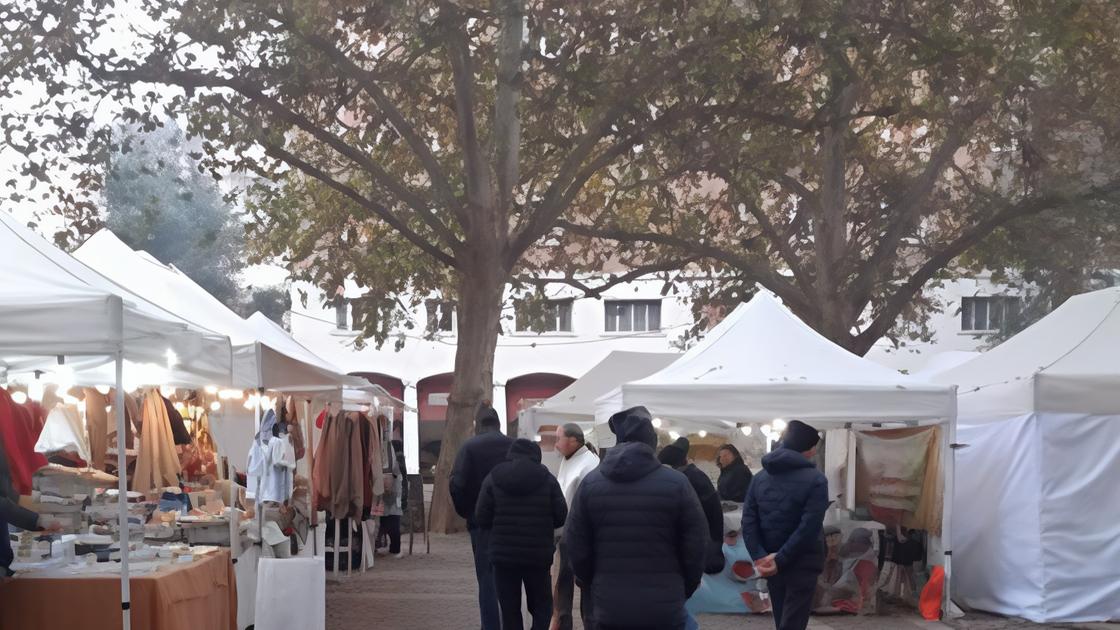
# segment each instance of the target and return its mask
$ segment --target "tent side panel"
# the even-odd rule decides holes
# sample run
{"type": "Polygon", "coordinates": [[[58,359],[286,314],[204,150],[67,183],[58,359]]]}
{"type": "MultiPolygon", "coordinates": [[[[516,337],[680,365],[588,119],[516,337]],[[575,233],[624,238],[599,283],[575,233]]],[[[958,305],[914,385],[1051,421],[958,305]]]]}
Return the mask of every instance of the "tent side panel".
{"type": "Polygon", "coordinates": [[[956,481],[952,521],[954,599],[975,609],[1038,620],[1043,613],[1041,603],[1044,574],[1040,548],[1039,489],[1042,485],[1040,460],[1041,454],[1038,420],[1033,414],[1002,420],[962,418],[959,425],[957,441],[968,446],[956,451],[956,481]]]}
{"type": "Polygon", "coordinates": [[[1041,545],[1045,570],[1044,598],[1045,622],[1090,622],[1120,619],[1120,489],[1116,486],[1120,478],[1120,416],[1090,416],[1071,414],[1039,414],[1042,450],[1041,457],[1043,472],[1041,518],[1041,545]]]}

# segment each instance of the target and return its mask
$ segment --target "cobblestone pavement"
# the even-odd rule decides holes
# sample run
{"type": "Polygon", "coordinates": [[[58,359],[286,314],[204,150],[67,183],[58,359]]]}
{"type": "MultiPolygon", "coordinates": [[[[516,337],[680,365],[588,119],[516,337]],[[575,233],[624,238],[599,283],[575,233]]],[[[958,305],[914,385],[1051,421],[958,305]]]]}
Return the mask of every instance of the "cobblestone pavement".
{"type": "MultiPolygon", "coordinates": [[[[424,555],[423,537],[417,536],[414,555],[399,559],[379,559],[376,567],[365,574],[333,582],[328,574],[327,603],[327,629],[333,630],[474,630],[479,627],[476,591],[469,539],[465,534],[447,536],[432,536],[430,555],[424,555]]],[[[1084,626],[1045,626],[985,615],[970,615],[949,625],[923,622],[916,612],[889,606],[885,615],[877,617],[817,617],[809,626],[816,630],[885,630],[925,628],[931,630],[1030,630],[1101,628],[1120,630],[1120,625],[1084,626]]],[[[703,630],[768,630],[774,627],[770,616],[706,615],[698,619],[703,630]]],[[[407,534],[403,544],[407,554],[407,534]]]]}

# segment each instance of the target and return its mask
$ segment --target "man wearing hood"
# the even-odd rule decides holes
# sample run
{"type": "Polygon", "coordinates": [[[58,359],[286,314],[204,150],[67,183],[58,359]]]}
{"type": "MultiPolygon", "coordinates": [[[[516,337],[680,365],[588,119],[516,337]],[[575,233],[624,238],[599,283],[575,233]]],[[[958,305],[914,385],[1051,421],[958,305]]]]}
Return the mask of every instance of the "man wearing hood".
{"type": "Polygon", "coordinates": [[[488,549],[491,530],[477,526],[475,519],[476,507],[482,484],[493,468],[505,460],[514,439],[502,434],[500,420],[495,410],[487,405],[481,405],[476,416],[476,435],[465,442],[458,453],[449,479],[449,490],[456,512],[466,520],[471,539],[479,592],[479,601],[482,630],[500,630],[499,609],[488,549]]]}
{"type": "Polygon", "coordinates": [[[742,520],[742,531],[746,546],[760,574],[767,579],[775,622],[777,630],[803,630],[807,627],[816,583],[825,563],[825,550],[822,532],[824,515],[829,503],[827,480],[811,461],[820,439],[816,430],[800,421],[791,421],[778,449],[762,458],[763,471],[756,475],[747,493],[742,520]]]}
{"type": "Polygon", "coordinates": [[[698,499],[685,475],[661,465],[653,452],[658,440],[646,408],[637,407],[615,414],[608,425],[618,439],[618,445],[610,450],[598,468],[587,475],[577,491],[563,537],[577,582],[589,589],[593,602],[593,616],[596,630],[631,628],[647,630],[680,630],[686,626],[685,602],[701,584],[708,527],[698,499]]]}
{"type": "Polygon", "coordinates": [[[564,524],[567,514],[567,506],[558,482],[541,462],[541,451],[538,445],[527,439],[517,439],[510,448],[507,462],[497,465],[483,483],[478,500],[475,519],[478,527],[490,530],[489,557],[493,570],[500,610],[502,630],[520,630],[524,627],[521,612],[521,593],[524,586],[528,608],[532,617],[532,630],[547,630],[552,616],[552,601],[550,569],[555,551],[554,530],[564,524]]]}

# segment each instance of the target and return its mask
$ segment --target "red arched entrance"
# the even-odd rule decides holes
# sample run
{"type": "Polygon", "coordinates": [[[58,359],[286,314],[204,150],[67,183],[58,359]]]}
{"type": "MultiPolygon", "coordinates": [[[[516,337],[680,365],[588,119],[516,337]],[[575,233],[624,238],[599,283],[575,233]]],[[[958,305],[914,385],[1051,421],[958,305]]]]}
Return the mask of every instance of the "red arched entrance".
{"type": "Polygon", "coordinates": [[[571,384],[575,379],[564,375],[549,373],[533,373],[510,379],[506,384],[506,396],[508,427],[508,434],[517,436],[516,423],[519,412],[526,407],[553,396],[571,384]]]}

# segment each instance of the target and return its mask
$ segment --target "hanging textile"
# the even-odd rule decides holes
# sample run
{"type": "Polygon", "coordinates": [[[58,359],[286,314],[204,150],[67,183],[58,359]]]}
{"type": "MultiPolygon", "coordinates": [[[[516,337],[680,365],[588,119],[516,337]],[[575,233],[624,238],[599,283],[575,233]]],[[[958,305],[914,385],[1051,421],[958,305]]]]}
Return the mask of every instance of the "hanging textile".
{"type": "Polygon", "coordinates": [[[319,416],[323,419],[323,428],[315,458],[312,479],[312,489],[317,509],[324,509],[334,518],[367,518],[379,503],[378,499],[385,493],[385,477],[382,454],[383,442],[380,430],[365,414],[357,412],[342,412],[335,415],[325,412],[319,416]]]}
{"type": "Polygon", "coordinates": [[[305,455],[305,446],[303,434],[303,428],[300,422],[295,399],[288,395],[283,404],[283,418],[289,429],[289,433],[296,460],[301,460],[305,455]]]}
{"type": "Polygon", "coordinates": [[[191,444],[191,437],[185,425],[183,417],[170,400],[160,395],[164,404],[166,413],[172,433],[174,444],[178,446],[183,446],[191,444]]]}
{"type": "Polygon", "coordinates": [[[138,458],[133,479],[132,490],[144,492],[159,488],[178,485],[178,475],[180,471],[180,464],[175,449],[174,437],[164,400],[157,391],[152,390],[144,397],[142,414],[143,422],[138,458]]]}
{"type": "Polygon", "coordinates": [[[897,429],[858,433],[856,498],[858,504],[868,506],[875,520],[892,528],[900,526],[927,531],[940,536],[942,504],[940,488],[940,429],[936,427],[921,427],[910,429],[897,429]]]}
{"type": "Polygon", "coordinates": [[[89,456],[87,460],[92,468],[99,471],[103,471],[108,447],[108,417],[106,397],[93,388],[84,388],[84,399],[87,436],[89,447],[89,456]]]}
{"type": "Polygon", "coordinates": [[[281,434],[270,441],[267,447],[261,497],[261,501],[272,501],[286,504],[291,498],[294,486],[294,473],[296,462],[293,449],[287,434],[281,434]]]}
{"type": "Polygon", "coordinates": [[[22,406],[15,404],[6,389],[0,389],[0,433],[9,464],[13,485],[21,495],[31,494],[33,473],[47,464],[46,458],[35,451],[34,447],[39,433],[30,411],[22,406]]]}
{"type": "Polygon", "coordinates": [[[75,453],[86,462],[90,461],[90,449],[80,414],[78,408],[73,405],[58,405],[51,411],[35,445],[35,452],[47,455],[58,453],[75,453]]]}
{"type": "Polygon", "coordinates": [[[322,429],[313,464],[311,485],[312,505],[314,510],[324,509],[328,503],[331,489],[330,471],[332,467],[331,459],[333,454],[329,447],[333,442],[334,418],[329,412],[329,407],[321,412],[317,421],[318,426],[322,429]]]}

